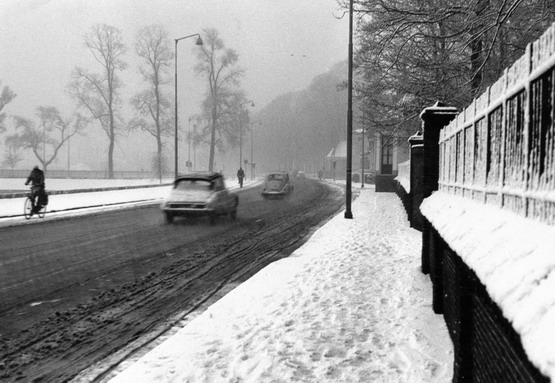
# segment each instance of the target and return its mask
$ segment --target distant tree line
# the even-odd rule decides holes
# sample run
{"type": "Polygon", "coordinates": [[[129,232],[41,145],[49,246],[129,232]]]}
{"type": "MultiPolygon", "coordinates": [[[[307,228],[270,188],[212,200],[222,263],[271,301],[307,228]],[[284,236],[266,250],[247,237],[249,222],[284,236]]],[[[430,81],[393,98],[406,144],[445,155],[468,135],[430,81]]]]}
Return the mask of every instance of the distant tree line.
{"type": "Polygon", "coordinates": [[[281,95],[275,99],[254,116],[253,120],[255,148],[253,161],[258,168],[265,168],[269,170],[292,170],[315,171],[322,168],[324,164],[323,159],[330,149],[336,146],[338,142],[346,139],[347,91],[337,86],[344,80],[347,69],[346,61],[335,65],[327,72],[314,78],[306,89],[281,95]]]}
{"type": "MultiPolygon", "coordinates": [[[[138,70],[144,85],[143,90],[138,90],[129,102],[135,111],[135,116],[126,122],[121,112],[122,106],[121,91],[124,86],[120,76],[121,72],[127,68],[125,57],[127,50],[121,30],[111,25],[99,24],[92,26],[84,38],[85,46],[99,68],[97,72],[80,67],[73,69],[67,92],[76,102],[76,109],[72,116],[64,117],[54,106],[38,106],[35,119],[12,115],[16,132],[5,138],[6,149],[3,164],[12,168],[23,159],[20,150],[31,150],[45,171],[55,159],[61,147],[75,134],[84,134],[94,123],[100,127],[108,139],[107,163],[108,178],[114,178],[114,150],[117,138],[124,132],[139,130],[149,133],[156,140],[156,152],[151,161],[160,181],[168,162],[163,152],[164,138],[174,134],[173,98],[169,84],[172,80],[171,71],[174,54],[171,49],[171,41],[164,27],[157,25],[142,27],[136,34],[134,48],[136,55],[143,61],[138,70]]],[[[204,29],[204,44],[198,48],[196,73],[207,78],[207,94],[202,106],[203,115],[195,117],[199,121],[207,121],[205,128],[198,131],[194,140],[208,143],[210,151],[209,168],[213,168],[215,147],[223,151],[236,144],[238,135],[249,128],[248,115],[242,106],[245,99],[239,80],[244,71],[237,66],[239,56],[231,49],[226,49],[216,29],[204,29]]],[[[0,94],[0,133],[6,132],[4,107],[14,99],[16,94],[6,85],[0,94]]]]}

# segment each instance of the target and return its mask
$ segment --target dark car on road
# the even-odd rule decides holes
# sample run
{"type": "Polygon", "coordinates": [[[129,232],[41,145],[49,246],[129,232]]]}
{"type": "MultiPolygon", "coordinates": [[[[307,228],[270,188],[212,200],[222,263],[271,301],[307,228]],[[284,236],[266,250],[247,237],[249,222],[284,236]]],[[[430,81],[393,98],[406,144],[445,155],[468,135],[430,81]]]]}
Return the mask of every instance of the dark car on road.
{"type": "Polygon", "coordinates": [[[293,185],[290,181],[289,174],[283,171],[278,171],[267,174],[265,178],[262,194],[263,198],[267,199],[272,198],[278,198],[289,197],[292,193],[294,189],[293,185]]]}
{"type": "Polygon", "coordinates": [[[205,216],[209,217],[212,224],[215,223],[216,217],[222,215],[229,215],[232,219],[236,218],[237,210],[239,202],[238,196],[227,189],[225,184],[223,174],[214,172],[199,172],[180,176],[175,180],[169,197],[162,203],[161,208],[167,223],[172,223],[175,217],[194,217],[205,216]]]}

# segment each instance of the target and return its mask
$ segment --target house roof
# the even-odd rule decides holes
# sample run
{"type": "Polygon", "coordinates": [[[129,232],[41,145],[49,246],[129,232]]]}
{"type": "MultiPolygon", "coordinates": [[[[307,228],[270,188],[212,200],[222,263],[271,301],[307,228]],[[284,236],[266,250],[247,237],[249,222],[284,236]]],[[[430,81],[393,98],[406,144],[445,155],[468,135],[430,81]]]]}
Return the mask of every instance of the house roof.
{"type": "Polygon", "coordinates": [[[347,142],[345,141],[340,141],[336,146],[329,151],[326,157],[342,158],[346,158],[347,156],[347,142]]]}

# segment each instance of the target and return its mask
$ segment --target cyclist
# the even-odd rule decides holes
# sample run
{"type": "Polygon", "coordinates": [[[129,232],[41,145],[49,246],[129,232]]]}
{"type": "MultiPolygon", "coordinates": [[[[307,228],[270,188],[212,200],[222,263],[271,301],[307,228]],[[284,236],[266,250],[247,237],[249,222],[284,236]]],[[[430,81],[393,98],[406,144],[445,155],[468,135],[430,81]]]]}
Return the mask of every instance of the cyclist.
{"type": "Polygon", "coordinates": [[[45,182],[44,173],[38,166],[34,166],[25,183],[25,185],[31,184],[31,197],[33,209],[32,214],[38,213],[42,207],[40,195],[41,197],[45,192],[45,182]],[[35,205],[35,201],[37,202],[35,205]]]}

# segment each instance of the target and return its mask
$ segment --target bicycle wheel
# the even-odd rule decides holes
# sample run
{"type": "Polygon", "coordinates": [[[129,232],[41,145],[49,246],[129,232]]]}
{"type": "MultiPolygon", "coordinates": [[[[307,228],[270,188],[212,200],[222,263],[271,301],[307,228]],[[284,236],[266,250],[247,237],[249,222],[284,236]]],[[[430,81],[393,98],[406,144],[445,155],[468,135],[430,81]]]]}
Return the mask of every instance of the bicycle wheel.
{"type": "Polygon", "coordinates": [[[29,197],[27,197],[24,204],[24,215],[27,220],[29,220],[30,219],[32,215],[32,211],[33,207],[31,198],[29,197]]]}
{"type": "Polygon", "coordinates": [[[47,206],[45,205],[44,207],[43,205],[38,213],[39,218],[44,218],[45,214],[46,214],[47,206]]]}

